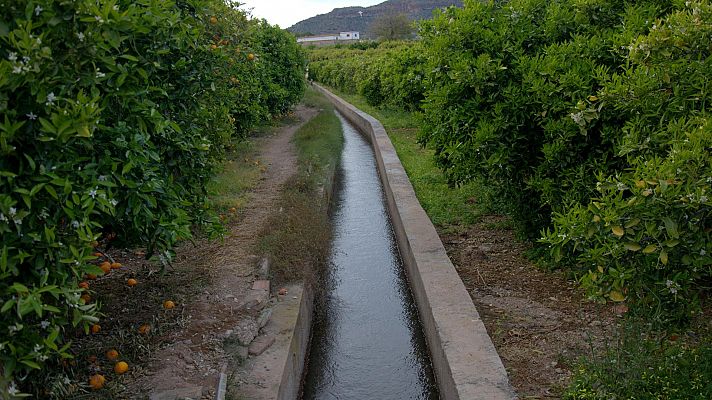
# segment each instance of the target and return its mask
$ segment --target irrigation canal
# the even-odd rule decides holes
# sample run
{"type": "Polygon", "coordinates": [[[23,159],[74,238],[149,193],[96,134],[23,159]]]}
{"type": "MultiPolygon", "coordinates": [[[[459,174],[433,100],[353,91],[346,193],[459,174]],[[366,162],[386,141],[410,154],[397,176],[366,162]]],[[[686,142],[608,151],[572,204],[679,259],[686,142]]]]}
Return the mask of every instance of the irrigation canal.
{"type": "Polygon", "coordinates": [[[359,400],[438,399],[439,397],[426,344],[418,317],[418,312],[409,288],[385,203],[385,199],[373,151],[369,142],[340,114],[345,140],[332,207],[334,236],[330,258],[330,269],[318,301],[309,360],[302,393],[302,400],[359,400]]]}

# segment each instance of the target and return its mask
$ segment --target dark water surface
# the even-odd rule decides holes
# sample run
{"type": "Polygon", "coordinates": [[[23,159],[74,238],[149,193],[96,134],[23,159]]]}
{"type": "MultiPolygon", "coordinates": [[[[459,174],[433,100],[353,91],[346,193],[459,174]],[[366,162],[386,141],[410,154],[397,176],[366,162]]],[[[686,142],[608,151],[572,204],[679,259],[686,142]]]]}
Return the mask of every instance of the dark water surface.
{"type": "Polygon", "coordinates": [[[385,199],[376,167],[375,157],[369,143],[339,114],[343,125],[345,141],[341,164],[340,176],[332,207],[334,230],[334,238],[331,254],[331,268],[322,300],[317,302],[317,314],[302,399],[377,400],[402,399],[439,399],[427,348],[418,318],[417,310],[409,289],[385,204],[385,199]]]}

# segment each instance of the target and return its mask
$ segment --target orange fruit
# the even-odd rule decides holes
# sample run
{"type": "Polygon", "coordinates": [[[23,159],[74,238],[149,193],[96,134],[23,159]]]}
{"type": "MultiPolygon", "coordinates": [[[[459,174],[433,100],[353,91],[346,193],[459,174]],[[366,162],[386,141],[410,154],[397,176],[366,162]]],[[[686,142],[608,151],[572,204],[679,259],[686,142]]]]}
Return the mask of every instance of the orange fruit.
{"type": "Polygon", "coordinates": [[[98,252],[96,252],[92,254],[93,256],[98,257],[103,257],[103,254],[98,252]]]}
{"type": "Polygon", "coordinates": [[[152,327],[148,324],[143,324],[138,328],[138,332],[141,334],[148,334],[151,328],[152,327]]]}
{"type": "Polygon", "coordinates": [[[122,266],[122,264],[117,262],[115,262],[110,264],[111,269],[120,269],[122,266]]]}
{"type": "Polygon", "coordinates": [[[249,61],[253,61],[255,59],[255,55],[253,53],[249,53],[247,57],[249,61]]]}
{"type": "Polygon", "coordinates": [[[118,351],[114,349],[112,349],[108,351],[107,350],[106,355],[107,359],[112,360],[112,361],[117,359],[119,355],[118,351]]]}
{"type": "Polygon", "coordinates": [[[86,274],[86,279],[91,280],[95,280],[97,277],[97,275],[89,273],[86,274]]]}
{"type": "Polygon", "coordinates": [[[114,371],[118,374],[122,374],[128,371],[129,367],[127,363],[123,361],[122,361],[115,363],[114,371]]]}
{"type": "Polygon", "coordinates": [[[211,16],[210,19],[210,24],[215,25],[218,23],[218,20],[216,16],[211,16]]]}
{"type": "Polygon", "coordinates": [[[96,334],[100,332],[101,330],[101,326],[98,324],[93,324],[90,329],[93,334],[96,334]]]}
{"type": "Polygon", "coordinates": [[[79,298],[84,301],[85,304],[88,304],[91,300],[91,296],[88,294],[84,294],[79,298]]]}
{"type": "Polygon", "coordinates": [[[111,263],[107,262],[103,262],[99,267],[105,274],[108,274],[111,270],[111,263]]]}
{"type": "Polygon", "coordinates": [[[127,282],[128,286],[132,287],[136,285],[137,285],[138,281],[136,279],[132,278],[131,278],[127,280],[127,282]]]}
{"type": "Polygon", "coordinates": [[[169,310],[174,308],[175,307],[175,303],[174,302],[170,300],[165,300],[163,304],[164,309],[165,309],[169,310]]]}
{"type": "Polygon", "coordinates": [[[213,44],[209,47],[213,50],[217,49],[217,46],[214,44],[213,44]]]}
{"type": "Polygon", "coordinates": [[[102,389],[105,383],[105,378],[103,375],[97,374],[90,377],[89,382],[90,387],[94,390],[97,390],[102,389]]]}
{"type": "Polygon", "coordinates": [[[84,289],[89,289],[89,283],[85,281],[79,283],[78,287],[84,289]]]}

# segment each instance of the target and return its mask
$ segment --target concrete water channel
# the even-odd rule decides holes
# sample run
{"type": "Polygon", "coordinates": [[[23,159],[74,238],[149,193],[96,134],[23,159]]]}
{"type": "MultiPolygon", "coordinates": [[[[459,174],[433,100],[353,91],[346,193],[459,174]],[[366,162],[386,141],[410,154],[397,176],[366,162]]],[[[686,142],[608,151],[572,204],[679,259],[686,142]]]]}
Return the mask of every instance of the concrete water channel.
{"type": "Polygon", "coordinates": [[[340,114],[345,140],[332,206],[334,237],[330,258],[330,267],[318,300],[307,371],[305,377],[302,396],[303,400],[420,399],[438,399],[439,395],[427,346],[395,238],[373,150],[368,140],[340,114]]]}

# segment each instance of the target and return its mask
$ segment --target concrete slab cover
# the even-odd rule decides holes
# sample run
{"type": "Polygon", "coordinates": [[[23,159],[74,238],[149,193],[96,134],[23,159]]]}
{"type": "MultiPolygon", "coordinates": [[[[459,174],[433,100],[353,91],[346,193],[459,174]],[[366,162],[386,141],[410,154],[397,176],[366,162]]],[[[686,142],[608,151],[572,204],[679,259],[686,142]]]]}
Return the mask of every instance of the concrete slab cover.
{"type": "Polygon", "coordinates": [[[435,228],[418,201],[412,186],[389,138],[380,122],[320,86],[313,85],[335,104],[336,108],[368,137],[373,146],[387,199],[389,211],[413,293],[417,303],[436,374],[441,396],[444,400],[508,400],[518,398],[509,382],[506,371],[470,297],[448,256],[435,228]]]}

